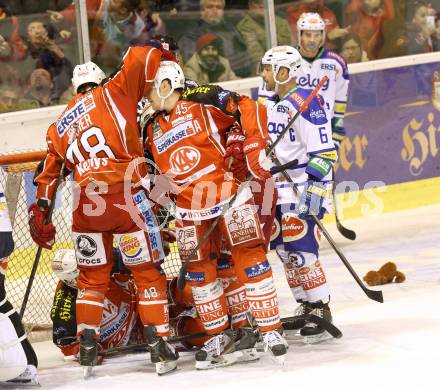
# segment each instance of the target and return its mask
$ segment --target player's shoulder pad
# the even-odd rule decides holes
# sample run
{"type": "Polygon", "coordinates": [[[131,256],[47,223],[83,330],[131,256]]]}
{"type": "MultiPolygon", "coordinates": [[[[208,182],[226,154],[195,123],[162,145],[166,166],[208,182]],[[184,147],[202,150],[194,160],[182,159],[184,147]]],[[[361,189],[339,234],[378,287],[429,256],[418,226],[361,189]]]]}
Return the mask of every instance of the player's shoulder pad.
{"type": "Polygon", "coordinates": [[[218,85],[207,84],[188,89],[183,92],[181,99],[187,101],[212,105],[218,108],[227,114],[236,114],[238,107],[238,102],[241,96],[235,92],[224,89],[218,85]]]}
{"type": "Polygon", "coordinates": [[[345,58],[335,51],[333,50],[328,49],[324,49],[320,57],[322,59],[331,59],[335,61],[340,67],[342,71],[342,75],[344,79],[348,79],[349,77],[347,62],[346,62],[345,58]]]}
{"type": "MultiPolygon", "coordinates": [[[[307,120],[307,121],[316,125],[321,125],[327,123],[327,118],[325,112],[323,108],[324,100],[322,96],[318,95],[313,98],[310,103],[307,110],[300,115],[307,120]]],[[[310,94],[313,91],[309,89],[298,88],[290,95],[286,99],[298,112],[301,106],[303,105],[310,94]]]]}

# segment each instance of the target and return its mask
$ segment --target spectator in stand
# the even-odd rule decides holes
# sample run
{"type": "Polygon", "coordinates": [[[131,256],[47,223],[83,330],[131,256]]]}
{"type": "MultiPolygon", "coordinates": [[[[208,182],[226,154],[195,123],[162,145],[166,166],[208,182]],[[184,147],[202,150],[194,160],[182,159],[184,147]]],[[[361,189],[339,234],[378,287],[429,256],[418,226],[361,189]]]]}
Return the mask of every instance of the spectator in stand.
{"type": "Polygon", "coordinates": [[[27,34],[28,48],[32,58],[36,58],[36,68],[44,68],[49,72],[54,86],[54,95],[57,99],[71,84],[71,75],[73,71],[72,63],[66,58],[62,49],[57,44],[54,39],[55,31],[52,25],[47,25],[39,21],[31,21],[27,27],[27,34]]]}
{"type": "Polygon", "coordinates": [[[433,50],[432,45],[431,36],[435,30],[435,22],[431,25],[429,22],[429,18],[435,16],[435,10],[430,5],[430,4],[423,1],[418,1],[415,5],[413,11],[413,16],[411,22],[407,26],[407,46],[408,54],[417,54],[430,52],[433,50]]]}
{"type": "Polygon", "coordinates": [[[336,17],[333,11],[328,8],[324,5],[324,0],[304,0],[298,5],[292,5],[287,8],[288,20],[292,33],[292,41],[298,44],[297,22],[301,14],[306,12],[319,13],[326,25],[326,47],[332,49],[336,47],[336,40],[341,38],[349,32],[349,26],[342,28],[339,27],[336,17]]]}
{"type": "Polygon", "coordinates": [[[353,0],[346,6],[345,13],[345,24],[351,26],[350,31],[358,34],[362,42],[362,45],[366,51],[369,58],[374,59],[379,58],[379,54],[384,42],[382,26],[384,21],[393,20],[395,16],[393,0],[353,0]]]}
{"type": "Polygon", "coordinates": [[[438,13],[435,18],[435,29],[431,37],[433,49],[433,51],[440,51],[440,13],[438,13]]]}
{"type": "Polygon", "coordinates": [[[342,38],[341,42],[341,46],[340,53],[346,60],[348,64],[368,61],[369,59],[366,52],[362,49],[362,42],[359,36],[355,33],[348,33],[342,38]]]}
{"type": "Polygon", "coordinates": [[[214,34],[206,34],[197,39],[197,51],[186,64],[184,68],[184,73],[186,78],[198,82],[200,85],[205,84],[237,79],[237,77],[231,68],[231,66],[227,58],[220,55],[221,51],[221,42],[214,34]]]}
{"type": "Polygon", "coordinates": [[[199,37],[206,34],[213,34],[221,40],[222,44],[223,54],[229,61],[233,71],[237,76],[242,77],[250,76],[251,72],[250,63],[250,57],[244,39],[234,24],[224,18],[224,14],[225,0],[200,0],[200,18],[193,29],[182,37],[178,43],[185,62],[196,52],[196,43],[199,37]]]}
{"type": "Polygon", "coordinates": [[[159,13],[155,12],[155,1],[145,0],[141,0],[137,8],[137,12],[144,23],[144,30],[139,38],[146,40],[150,39],[156,35],[166,35],[166,30],[165,25],[161,18],[160,19],[159,13]]]}
{"type": "Polygon", "coordinates": [[[31,74],[29,78],[29,87],[25,96],[26,99],[34,103],[36,107],[45,107],[58,104],[58,100],[54,93],[54,84],[52,81],[51,75],[46,69],[42,68],[36,68],[31,74]]]}
{"type": "Polygon", "coordinates": [[[431,36],[435,30],[435,10],[427,3],[423,1],[417,1],[411,6],[407,6],[407,18],[408,22],[400,21],[389,21],[384,27],[384,34],[385,42],[380,54],[380,58],[385,58],[394,57],[412,54],[417,54],[430,52],[433,50],[431,36]],[[430,17],[434,16],[434,25],[430,25],[430,17]]]}
{"type": "Polygon", "coordinates": [[[13,61],[22,60],[26,55],[26,46],[19,32],[20,27],[18,18],[12,14],[9,4],[5,0],[0,0],[0,61],[13,61]]]}
{"type": "MultiPolygon", "coordinates": [[[[264,54],[268,48],[266,46],[266,33],[264,15],[265,12],[263,0],[248,0],[249,12],[241,19],[237,25],[237,28],[243,37],[252,60],[251,66],[252,74],[255,75],[258,73],[258,66],[264,54]]],[[[291,32],[288,23],[283,18],[276,16],[275,23],[276,23],[277,37],[278,45],[291,45],[291,32]]]]}
{"type": "Polygon", "coordinates": [[[22,91],[14,85],[5,84],[1,86],[0,91],[0,113],[13,112],[27,109],[38,108],[35,102],[22,98],[22,91]]]}
{"type": "MultiPolygon", "coordinates": [[[[71,27],[72,27],[76,24],[75,2],[72,1],[65,9],[59,12],[52,10],[48,10],[46,11],[48,14],[52,23],[57,24],[62,22],[71,27]]],[[[95,19],[98,11],[105,1],[99,0],[86,0],[87,15],[89,20],[90,21],[95,19]]]]}
{"type": "Polygon", "coordinates": [[[90,36],[92,51],[92,56],[98,65],[106,72],[110,73],[119,65],[121,56],[128,47],[131,39],[141,38],[145,28],[145,23],[136,11],[138,0],[103,0],[95,15],[90,28],[90,36]]]}

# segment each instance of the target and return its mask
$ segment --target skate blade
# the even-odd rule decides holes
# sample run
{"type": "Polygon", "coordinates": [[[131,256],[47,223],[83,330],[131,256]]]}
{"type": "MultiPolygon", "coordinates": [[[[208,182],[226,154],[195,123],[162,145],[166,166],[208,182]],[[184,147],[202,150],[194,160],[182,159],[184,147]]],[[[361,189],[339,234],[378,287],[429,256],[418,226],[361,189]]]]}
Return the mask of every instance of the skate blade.
{"type": "Polygon", "coordinates": [[[307,344],[315,344],[326,341],[326,340],[331,339],[333,338],[331,334],[326,331],[316,335],[310,336],[303,336],[304,342],[307,344]]]}
{"type": "Polygon", "coordinates": [[[173,371],[177,369],[177,361],[166,361],[162,362],[159,362],[155,363],[155,366],[157,374],[160,376],[164,375],[173,371]]]}
{"type": "Polygon", "coordinates": [[[234,353],[237,357],[237,362],[249,362],[258,360],[260,356],[256,348],[254,347],[255,348],[251,348],[235,351],[234,353]]]}
{"type": "Polygon", "coordinates": [[[196,365],[195,366],[197,370],[206,370],[211,369],[228,366],[232,365],[238,361],[238,360],[237,356],[233,353],[229,353],[231,354],[222,355],[211,360],[205,361],[196,361],[196,365]]]}
{"type": "Polygon", "coordinates": [[[284,366],[285,360],[285,358],[286,354],[282,355],[280,355],[278,356],[272,355],[271,360],[278,365],[283,366],[284,366]]]}
{"type": "Polygon", "coordinates": [[[83,369],[83,375],[84,379],[88,379],[92,374],[93,368],[93,366],[84,366],[83,369]]]}
{"type": "Polygon", "coordinates": [[[41,387],[41,385],[38,381],[37,379],[32,379],[28,380],[23,380],[15,381],[13,380],[4,382],[0,380],[0,389],[6,388],[21,389],[31,387],[41,387]]]}
{"type": "Polygon", "coordinates": [[[286,340],[293,341],[299,341],[299,340],[303,341],[303,336],[300,335],[300,330],[284,330],[284,331],[283,335],[286,340]]]}

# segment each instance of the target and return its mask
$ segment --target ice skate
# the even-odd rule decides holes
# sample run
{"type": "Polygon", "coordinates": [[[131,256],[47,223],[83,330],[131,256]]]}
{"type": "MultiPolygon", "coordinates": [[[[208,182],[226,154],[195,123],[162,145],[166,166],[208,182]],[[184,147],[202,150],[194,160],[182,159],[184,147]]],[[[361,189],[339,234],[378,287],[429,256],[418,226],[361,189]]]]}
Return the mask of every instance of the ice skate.
{"type": "Polygon", "coordinates": [[[279,330],[275,330],[262,333],[263,342],[264,346],[264,350],[266,353],[269,349],[272,354],[274,359],[277,363],[284,364],[285,356],[287,352],[288,346],[286,341],[282,335],[279,330]]]}
{"type": "MultiPolygon", "coordinates": [[[[196,369],[200,370],[204,370],[231,365],[239,361],[239,354],[235,354],[236,348],[235,342],[236,342],[237,331],[228,329],[210,338],[199,351],[197,351],[195,356],[196,362],[196,369]]],[[[243,351],[246,348],[242,348],[243,351]]]]}
{"type": "Polygon", "coordinates": [[[0,381],[0,388],[20,388],[30,386],[40,386],[37,375],[37,368],[32,365],[28,365],[25,370],[25,371],[15,378],[4,382],[0,381]]]}
{"type": "Polygon", "coordinates": [[[173,346],[168,343],[161,337],[156,335],[156,330],[153,326],[149,326],[145,328],[145,333],[148,341],[149,351],[150,349],[151,362],[155,364],[156,371],[158,375],[163,375],[173,371],[177,368],[177,361],[179,357],[178,353],[173,346]]]}
{"type": "MultiPolygon", "coordinates": [[[[323,326],[322,326],[313,322],[307,322],[303,328],[300,331],[301,336],[303,336],[306,343],[315,343],[323,341],[333,337],[323,326]]],[[[329,307],[329,303],[323,303],[322,300],[314,303],[310,303],[311,310],[308,314],[316,316],[332,324],[332,317],[331,312],[329,307]]]]}
{"type": "Polygon", "coordinates": [[[98,354],[96,332],[92,329],[85,329],[80,338],[80,346],[78,362],[83,368],[83,374],[85,379],[91,376],[93,367],[98,364],[98,354]]]}
{"type": "Polygon", "coordinates": [[[299,337],[299,333],[300,329],[304,327],[307,323],[305,319],[300,317],[309,314],[313,310],[309,303],[302,301],[298,301],[301,305],[297,306],[292,317],[286,318],[283,322],[283,327],[285,331],[284,335],[286,339],[295,339],[299,337]]]}

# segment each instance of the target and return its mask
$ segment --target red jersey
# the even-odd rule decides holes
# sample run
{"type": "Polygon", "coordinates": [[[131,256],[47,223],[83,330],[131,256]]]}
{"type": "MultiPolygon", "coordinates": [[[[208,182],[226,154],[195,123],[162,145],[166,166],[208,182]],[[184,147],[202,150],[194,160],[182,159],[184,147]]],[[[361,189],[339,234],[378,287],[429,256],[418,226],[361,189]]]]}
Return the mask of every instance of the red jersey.
{"type": "MultiPolygon", "coordinates": [[[[224,168],[225,140],[227,130],[233,125],[239,126],[234,116],[226,113],[214,106],[179,100],[169,116],[159,115],[154,120],[147,128],[146,148],[152,153],[154,160],[162,174],[169,176],[177,186],[176,194],[177,217],[181,219],[200,220],[213,218],[221,213],[221,205],[226,204],[238,189],[238,184],[224,168]]],[[[242,123],[246,122],[246,135],[265,138],[267,132],[265,128],[267,121],[265,108],[259,106],[249,98],[243,97],[240,108],[248,105],[254,109],[249,109],[242,113],[242,123]]]]}
{"type": "Polygon", "coordinates": [[[125,177],[127,168],[133,160],[143,156],[141,136],[136,121],[137,102],[143,97],[154,79],[161,60],[161,51],[151,47],[132,47],[126,52],[120,70],[104,84],[84,94],[78,94],[72,99],[56,122],[49,127],[47,134],[48,151],[43,170],[36,180],[38,184],[37,198],[51,199],[54,185],[59,174],[63,159],[66,155],[66,167],[72,171],[75,183],[83,187],[92,182],[100,182],[110,186],[128,181],[136,183],[145,175],[143,166],[135,170],[129,177],[125,177]],[[76,131],[76,138],[68,148],[69,136],[72,131],[76,131]]]}

